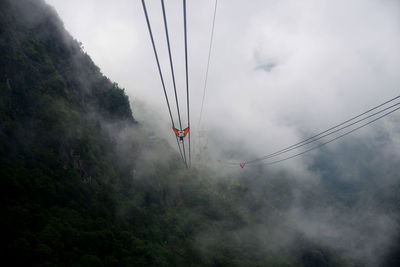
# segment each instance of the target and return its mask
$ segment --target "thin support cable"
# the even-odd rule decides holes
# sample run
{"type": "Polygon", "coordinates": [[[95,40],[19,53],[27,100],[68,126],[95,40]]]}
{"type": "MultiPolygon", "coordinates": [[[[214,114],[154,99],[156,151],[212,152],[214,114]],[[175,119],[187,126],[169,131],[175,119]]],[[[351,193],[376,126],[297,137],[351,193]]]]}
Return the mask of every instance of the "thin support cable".
{"type": "Polygon", "coordinates": [[[214,32],[215,24],[217,9],[218,0],[215,0],[214,13],[213,17],[213,21],[211,35],[209,49],[207,65],[205,78],[203,90],[203,95],[202,100],[201,107],[198,124],[198,127],[200,127],[202,116],[204,106],[204,102],[205,98],[207,85],[208,81],[208,76],[210,63],[212,48],[214,32]]]}
{"type": "Polygon", "coordinates": [[[385,102],[366,111],[343,122],[330,128],[315,135],[297,143],[275,152],[259,158],[244,162],[247,164],[263,160],[286,152],[290,150],[295,147],[299,147],[299,146],[324,134],[329,132],[354,120],[358,118],[371,112],[372,111],[377,109],[399,98],[400,98],[400,95],[399,95],[385,102]]]}
{"type": "Polygon", "coordinates": [[[338,136],[333,139],[330,140],[319,145],[302,152],[286,158],[279,160],[258,165],[271,165],[279,163],[299,156],[307,153],[314,150],[319,148],[339,139],[356,131],[378,120],[383,118],[400,109],[400,107],[397,108],[386,113],[373,120],[366,123],[352,130],[338,136]]]}
{"type": "MultiPolygon", "coordinates": [[[[166,36],[167,41],[169,58],[171,71],[172,78],[175,96],[176,103],[178,116],[180,131],[182,131],[182,126],[180,113],[179,104],[176,87],[175,75],[173,65],[173,63],[171,51],[169,37],[165,8],[164,0],[161,0],[162,10],[163,15],[164,25],[166,36]]],[[[187,167],[187,165],[186,154],[185,149],[183,149],[184,159],[185,157],[185,163],[187,167]]],[[[183,146],[184,148],[184,143],[183,146]]]]}
{"type": "MultiPolygon", "coordinates": [[[[147,24],[149,33],[151,40],[152,45],[154,54],[155,56],[158,69],[163,89],[163,90],[167,104],[168,109],[171,121],[173,127],[175,127],[175,126],[170,106],[167,94],[164,80],[160,65],[158,56],[154,40],[150,23],[147,11],[146,5],[144,0],[142,0],[142,4],[147,24]]],[[[184,163],[186,164],[186,162],[182,153],[182,152],[177,136],[176,138],[180,154],[184,163]]]]}
{"type": "Polygon", "coordinates": [[[189,154],[189,168],[191,165],[191,136],[190,121],[190,117],[189,88],[189,84],[188,63],[188,59],[187,30],[187,25],[186,6],[186,0],[183,0],[183,5],[184,25],[184,30],[185,50],[185,61],[186,77],[186,81],[187,101],[187,109],[188,125],[189,129],[188,138],[189,148],[188,146],[189,154]]]}
{"type": "MultiPolygon", "coordinates": [[[[309,141],[296,146],[294,146],[289,149],[263,157],[264,158],[260,158],[256,161],[260,161],[265,160],[269,158],[275,157],[282,154],[286,153],[304,146],[317,141],[323,138],[331,135],[347,128],[366,120],[383,112],[393,108],[394,107],[400,105],[400,103],[397,103],[384,109],[376,112],[363,118],[335,130],[331,132],[327,133],[309,141]]],[[[243,162],[246,164],[250,164],[256,162],[254,161],[250,162],[243,162]]]]}

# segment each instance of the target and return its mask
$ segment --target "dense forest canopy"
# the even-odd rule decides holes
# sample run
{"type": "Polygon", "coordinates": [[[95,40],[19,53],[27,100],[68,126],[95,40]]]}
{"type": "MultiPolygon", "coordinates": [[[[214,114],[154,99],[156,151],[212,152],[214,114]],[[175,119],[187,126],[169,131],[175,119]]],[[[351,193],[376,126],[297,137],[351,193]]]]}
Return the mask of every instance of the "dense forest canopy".
{"type": "Polygon", "coordinates": [[[66,32],[55,11],[42,0],[0,0],[0,166],[2,253],[10,266],[370,266],[399,266],[400,245],[399,226],[400,202],[399,155],[392,151],[393,141],[388,129],[399,131],[395,120],[364,140],[351,138],[333,150],[324,150],[312,160],[309,179],[294,177],[292,172],[272,171],[259,167],[240,170],[220,170],[201,165],[189,170],[183,168],[177,152],[162,138],[150,138],[132,114],[128,97],[120,87],[105,76],[82,49],[81,44],[66,32]]]}

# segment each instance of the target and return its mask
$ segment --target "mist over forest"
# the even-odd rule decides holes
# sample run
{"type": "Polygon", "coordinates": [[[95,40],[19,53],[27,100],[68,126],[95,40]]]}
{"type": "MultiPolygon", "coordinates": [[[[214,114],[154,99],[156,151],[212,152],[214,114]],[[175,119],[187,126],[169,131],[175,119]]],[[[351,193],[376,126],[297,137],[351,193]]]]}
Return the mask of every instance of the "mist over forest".
{"type": "MultiPolygon", "coordinates": [[[[189,169],[183,164],[170,123],[140,1],[82,1],[34,0],[0,0],[0,125],[1,251],[7,266],[332,266],[400,266],[400,260],[400,114],[396,112],[332,143],[290,160],[270,165],[267,159],[242,167],[238,165],[296,143],[398,95],[400,58],[399,3],[391,0],[324,3],[310,0],[300,4],[289,1],[253,1],[249,3],[219,1],[207,96],[202,124],[198,123],[213,1],[188,1],[189,35],[192,92],[192,163],[189,169]]],[[[181,1],[166,1],[174,50],[181,51],[180,32],[174,31],[180,24],[181,1]]],[[[175,51],[179,88],[184,88],[184,60],[175,51]]],[[[155,36],[162,36],[161,17],[151,16],[155,36]]],[[[147,1],[150,15],[161,11],[158,1],[147,1]]],[[[160,46],[163,71],[168,67],[165,47],[160,46]]]]}

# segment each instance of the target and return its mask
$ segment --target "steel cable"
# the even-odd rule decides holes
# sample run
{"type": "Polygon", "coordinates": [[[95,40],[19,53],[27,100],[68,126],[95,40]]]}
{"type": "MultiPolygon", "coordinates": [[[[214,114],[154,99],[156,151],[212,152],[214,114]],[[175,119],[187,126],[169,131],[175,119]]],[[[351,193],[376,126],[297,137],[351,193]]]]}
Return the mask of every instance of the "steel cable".
{"type": "Polygon", "coordinates": [[[203,111],[205,98],[208,79],[209,69],[211,56],[212,48],[214,33],[216,17],[218,0],[215,0],[214,13],[213,17],[213,21],[211,33],[210,43],[209,48],[208,59],[207,63],[206,72],[203,90],[203,95],[201,105],[200,116],[199,114],[198,128],[200,127],[203,111]]]}
{"type": "MultiPolygon", "coordinates": [[[[353,125],[356,123],[353,123],[347,126],[343,127],[338,130],[331,132],[331,131],[350,122],[367,114],[374,110],[375,110],[399,98],[400,98],[400,96],[397,96],[387,101],[368,110],[343,122],[330,128],[315,135],[295,144],[262,157],[260,157],[256,159],[248,161],[243,162],[249,164],[267,159],[288,152],[297,148],[305,145],[311,143],[338,131],[353,125]],[[327,134],[325,134],[329,132],[330,132],[332,133],[327,134]]],[[[370,117],[374,116],[372,115],[369,116],[356,122],[357,123],[370,117]]],[[[387,107],[386,109],[374,114],[375,115],[384,111],[388,109],[387,107]]],[[[396,104],[397,105],[400,103],[396,104]]]]}
{"type": "Polygon", "coordinates": [[[299,156],[319,148],[328,144],[339,139],[356,131],[378,120],[383,118],[396,111],[400,109],[400,107],[397,108],[388,112],[383,115],[379,116],[379,117],[372,120],[352,130],[338,136],[330,140],[319,145],[302,152],[283,159],[271,162],[260,164],[256,164],[259,165],[270,165],[279,163],[299,156]]]}
{"type": "MultiPolygon", "coordinates": [[[[164,0],[161,0],[162,9],[164,25],[166,35],[168,50],[170,66],[174,90],[177,109],[180,131],[182,131],[181,115],[180,114],[179,104],[176,87],[175,75],[174,71],[173,62],[170,44],[168,29],[167,20],[166,16],[164,0]]],[[[184,140],[182,140],[183,151],[184,159],[186,167],[188,167],[187,162],[185,149],[184,140]]]]}
{"type": "Polygon", "coordinates": [[[187,100],[187,109],[188,125],[189,129],[188,138],[189,148],[188,146],[189,154],[189,164],[187,165],[191,166],[191,138],[190,119],[190,114],[189,87],[189,83],[188,64],[188,59],[187,30],[187,25],[186,6],[186,0],[183,0],[183,5],[184,25],[184,30],[185,50],[185,60],[186,80],[187,100]]]}
{"type": "MultiPolygon", "coordinates": [[[[154,54],[155,56],[158,69],[163,89],[163,90],[167,104],[168,109],[171,121],[173,127],[175,127],[175,126],[171,110],[170,105],[166,91],[165,83],[161,69],[158,55],[154,40],[150,22],[149,19],[147,10],[146,5],[144,0],[142,0],[142,4],[147,24],[150,37],[153,49],[154,54]]],[[[176,139],[177,143],[182,159],[186,165],[186,161],[183,154],[182,155],[182,150],[179,143],[178,138],[176,135],[176,139]]]]}

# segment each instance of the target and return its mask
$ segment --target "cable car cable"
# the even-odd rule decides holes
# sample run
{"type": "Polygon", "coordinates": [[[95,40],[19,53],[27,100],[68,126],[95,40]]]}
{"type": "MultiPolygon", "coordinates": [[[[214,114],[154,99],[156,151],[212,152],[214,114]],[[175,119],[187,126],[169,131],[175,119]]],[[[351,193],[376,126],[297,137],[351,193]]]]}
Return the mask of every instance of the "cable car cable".
{"type": "MultiPolygon", "coordinates": [[[[182,126],[180,113],[179,104],[176,87],[175,75],[174,71],[173,62],[171,51],[169,36],[165,8],[164,0],[161,0],[162,9],[164,25],[166,36],[168,48],[169,59],[173,84],[177,109],[179,123],[180,131],[182,131],[182,126]]],[[[187,162],[184,141],[182,141],[183,151],[186,166],[187,168],[187,162]]]]}
{"type": "Polygon", "coordinates": [[[208,79],[209,69],[211,56],[212,48],[214,33],[215,24],[216,18],[217,8],[218,0],[215,0],[214,13],[213,17],[213,21],[211,33],[210,43],[209,48],[208,59],[207,63],[206,72],[203,90],[203,95],[202,100],[201,107],[198,124],[198,127],[200,127],[204,105],[205,98],[208,79]]]}
{"type": "Polygon", "coordinates": [[[266,159],[267,158],[272,157],[278,154],[285,153],[285,151],[288,151],[293,148],[301,145],[302,144],[312,140],[322,135],[348,123],[362,116],[367,114],[372,111],[377,109],[399,98],[400,98],[400,95],[399,95],[387,101],[368,110],[343,122],[330,128],[315,135],[297,143],[275,152],[259,158],[244,162],[248,164],[262,160],[266,159]]]}
{"type": "Polygon", "coordinates": [[[189,91],[189,83],[188,64],[188,59],[187,30],[187,25],[186,6],[186,0],[183,0],[183,5],[184,25],[184,30],[185,50],[185,60],[186,80],[187,100],[187,109],[188,125],[189,129],[188,136],[189,149],[188,147],[189,153],[189,164],[187,165],[191,166],[191,137],[190,120],[189,91]]]}
{"type": "MultiPolygon", "coordinates": [[[[155,56],[158,69],[163,89],[170,117],[173,128],[175,126],[171,110],[170,105],[166,91],[165,83],[161,69],[158,55],[154,40],[150,22],[149,19],[147,10],[146,5],[144,0],[142,0],[142,4],[147,24],[150,37],[153,49],[154,54],[155,56]]],[[[176,137],[177,144],[183,161],[186,164],[178,139],[178,137],[176,137]]]]}
{"type": "Polygon", "coordinates": [[[340,135],[335,138],[321,144],[312,148],[302,152],[286,158],[279,160],[262,164],[258,164],[261,165],[271,165],[279,163],[299,156],[307,153],[313,150],[317,149],[330,143],[339,139],[356,131],[378,120],[383,118],[396,111],[400,109],[400,107],[397,108],[381,116],[358,127],[350,131],[340,135]]]}
{"type": "MultiPolygon", "coordinates": [[[[307,142],[303,143],[299,145],[293,146],[289,149],[274,153],[270,155],[257,159],[257,161],[261,161],[270,158],[286,153],[301,147],[317,141],[325,137],[329,136],[342,130],[352,126],[363,121],[392,108],[396,106],[400,105],[400,103],[396,103],[396,104],[379,111],[359,120],[356,121],[352,123],[337,129],[337,130],[327,133],[311,140],[307,142]]],[[[256,162],[254,159],[253,161],[244,163],[249,164],[256,162]]]]}

